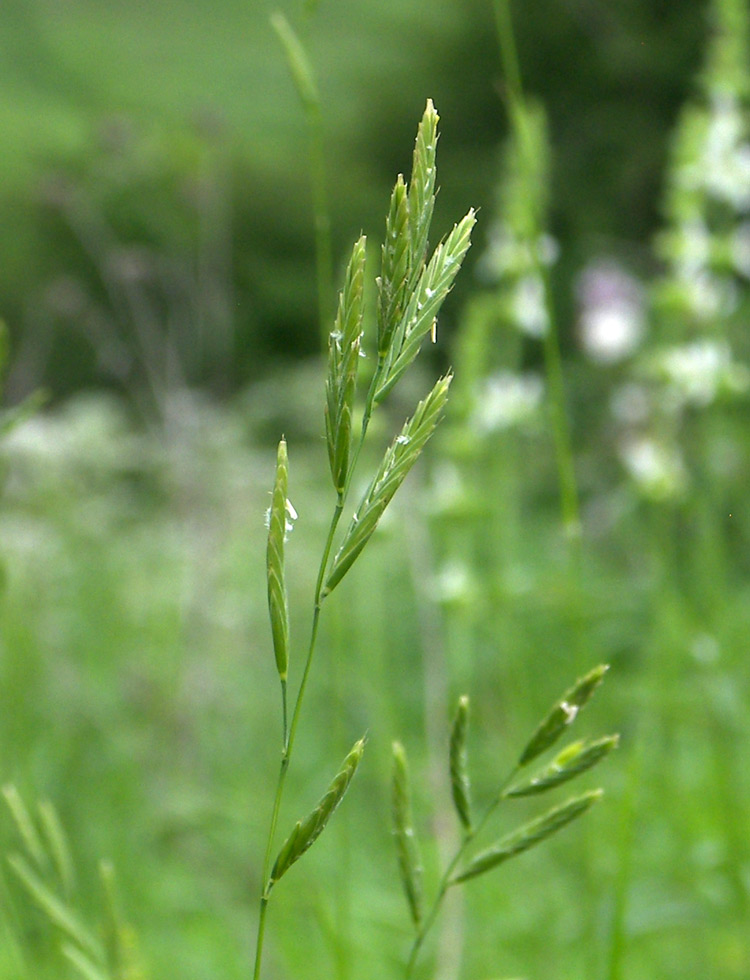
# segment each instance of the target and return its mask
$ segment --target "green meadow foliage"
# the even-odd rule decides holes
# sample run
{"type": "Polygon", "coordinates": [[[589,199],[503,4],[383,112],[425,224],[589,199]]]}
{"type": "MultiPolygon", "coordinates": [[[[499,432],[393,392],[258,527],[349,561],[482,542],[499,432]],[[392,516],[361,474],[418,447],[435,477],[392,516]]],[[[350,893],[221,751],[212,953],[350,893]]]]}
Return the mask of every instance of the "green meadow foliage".
{"type": "MultiPolygon", "coordinates": [[[[574,351],[560,337],[559,279],[571,269],[555,226],[557,140],[552,109],[524,94],[504,37],[510,125],[498,168],[496,197],[436,238],[438,114],[429,101],[419,126],[411,168],[378,203],[386,218],[382,245],[359,235],[341,263],[341,293],[325,324],[325,363],[289,370],[220,406],[170,374],[174,350],[140,351],[149,390],[130,401],[84,394],[47,412],[38,394],[0,416],[0,691],[0,773],[5,811],[0,826],[0,978],[119,980],[329,976],[342,980],[542,977],[745,980],[750,971],[747,716],[749,698],[746,486],[748,481],[750,125],[747,3],[713,0],[704,65],[672,131],[659,230],[645,257],[606,241],[568,284],[575,322],[574,351]],[[479,257],[469,299],[457,305],[454,287],[472,238],[479,257]],[[437,368],[427,354],[435,340],[443,361],[437,368]],[[133,405],[152,423],[134,425],[133,405]]],[[[292,17],[273,22],[306,107],[313,169],[321,88],[292,17]]],[[[326,306],[326,240],[318,237],[318,320],[326,306]]],[[[5,332],[0,328],[0,368],[8,361],[5,332]]]]}

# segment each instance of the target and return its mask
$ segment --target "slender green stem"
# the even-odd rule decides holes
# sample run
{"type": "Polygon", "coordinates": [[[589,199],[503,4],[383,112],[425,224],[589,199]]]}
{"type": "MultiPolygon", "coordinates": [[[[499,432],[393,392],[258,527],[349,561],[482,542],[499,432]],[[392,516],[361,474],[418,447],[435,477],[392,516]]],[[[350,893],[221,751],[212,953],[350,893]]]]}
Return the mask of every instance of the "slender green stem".
{"type": "Polygon", "coordinates": [[[465,835],[459,847],[446,868],[440,881],[435,898],[427,914],[421,924],[413,942],[405,974],[405,980],[410,980],[421,948],[442,906],[443,901],[450,885],[453,873],[468,849],[504,798],[507,789],[515,778],[519,770],[520,766],[516,766],[503,782],[496,796],[485,810],[477,824],[469,831],[465,835]]]}
{"type": "Polygon", "coordinates": [[[315,236],[316,271],[319,326],[322,352],[326,351],[330,329],[329,322],[333,314],[331,220],[328,199],[322,112],[318,103],[307,108],[308,123],[310,131],[310,172],[312,189],[315,236]]]}
{"type": "MultiPolygon", "coordinates": [[[[573,547],[576,563],[580,565],[580,513],[569,423],[565,403],[565,389],[561,355],[555,317],[551,302],[551,292],[548,271],[535,246],[532,251],[536,274],[542,279],[547,325],[544,341],[544,357],[549,393],[550,412],[559,482],[563,525],[573,547]]],[[[524,100],[523,89],[509,0],[494,0],[493,5],[495,14],[501,61],[506,88],[510,123],[522,155],[528,167],[533,166],[533,150],[524,113],[520,110],[524,100]]],[[[534,237],[538,239],[543,227],[543,216],[538,213],[538,202],[532,202],[534,230],[534,237]]]]}
{"type": "Polygon", "coordinates": [[[339,498],[332,517],[322,556],[315,589],[313,618],[310,641],[305,666],[288,732],[286,728],[286,717],[284,721],[284,746],[262,869],[260,907],[256,945],[256,953],[253,980],[259,980],[268,901],[270,896],[269,877],[273,847],[286,777],[290,762],[302,705],[316,645],[322,603],[321,596],[326,571],[335,534],[343,509],[346,490],[339,498]]]}
{"type": "Polygon", "coordinates": [[[287,743],[288,721],[288,716],[287,682],[284,677],[281,681],[282,711],[282,745],[285,749],[287,743]]]}

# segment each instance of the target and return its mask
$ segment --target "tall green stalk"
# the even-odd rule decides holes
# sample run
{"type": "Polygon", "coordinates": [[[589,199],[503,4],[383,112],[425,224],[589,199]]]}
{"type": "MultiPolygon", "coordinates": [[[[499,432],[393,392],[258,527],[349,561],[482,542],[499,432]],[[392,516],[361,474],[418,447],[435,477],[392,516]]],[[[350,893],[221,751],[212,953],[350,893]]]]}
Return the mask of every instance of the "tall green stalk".
{"type": "MultiPolygon", "coordinates": [[[[364,739],[356,743],[316,808],[293,828],[272,864],[275,839],[287,777],[316,648],[323,601],[340,582],[369,541],[383,513],[442,418],[452,376],[439,379],[388,447],[343,536],[337,552],[333,547],[373,411],[415,359],[426,335],[433,330],[437,314],[453,283],[468,248],[475,217],[472,209],[427,259],[427,239],[434,201],[438,114],[429,100],[417,135],[412,176],[408,190],[401,176],[397,181],[387,222],[379,285],[377,367],[366,397],[358,437],[353,427],[364,314],[365,237],[355,243],[347,270],[332,331],[327,339],[328,367],[325,389],[325,425],[329,464],[336,500],[316,577],[310,638],[300,683],[287,733],[286,698],[290,648],[284,561],[288,516],[295,513],[287,497],[288,465],[285,439],[279,444],[275,483],[268,523],[267,571],[269,607],[276,664],[282,688],[282,755],[263,862],[254,972],[254,980],[260,980],[268,904],[273,886],[316,840],[345,795],[363,753],[364,739]]],[[[274,24],[288,51],[300,92],[311,107],[317,104],[311,77],[305,70],[305,60],[280,14],[274,24]]]]}
{"type": "MultiPolygon", "coordinates": [[[[566,406],[564,376],[555,313],[552,305],[549,273],[535,246],[531,251],[537,277],[542,282],[547,325],[543,340],[545,370],[548,384],[550,413],[555,450],[563,525],[573,547],[576,563],[580,560],[580,512],[571,437],[566,406]]],[[[525,101],[513,27],[510,0],[493,0],[493,4],[507,101],[509,121],[521,155],[529,169],[533,168],[533,149],[523,108],[525,101]]],[[[539,213],[538,201],[531,201],[534,223],[532,242],[534,247],[544,228],[543,215],[539,213]]]]}
{"type": "Polygon", "coordinates": [[[271,24],[283,46],[291,74],[301,102],[308,129],[308,153],[315,236],[315,249],[318,322],[322,352],[327,348],[330,319],[333,313],[333,269],[330,208],[328,194],[323,117],[321,101],[313,70],[302,44],[286,18],[279,10],[271,15],[271,24]]]}

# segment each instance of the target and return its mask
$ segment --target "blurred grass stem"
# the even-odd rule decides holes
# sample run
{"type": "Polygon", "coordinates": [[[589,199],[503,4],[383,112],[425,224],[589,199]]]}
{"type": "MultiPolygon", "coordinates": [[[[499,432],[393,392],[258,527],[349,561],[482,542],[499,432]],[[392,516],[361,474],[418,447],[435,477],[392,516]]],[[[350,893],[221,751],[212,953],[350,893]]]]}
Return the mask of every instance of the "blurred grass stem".
{"type": "Polygon", "coordinates": [[[436,896],[429,910],[424,918],[413,942],[405,974],[405,980],[409,980],[413,975],[419,953],[426,938],[439,913],[448,890],[452,882],[452,875],[468,849],[504,798],[507,790],[519,772],[520,766],[516,765],[503,782],[498,792],[474,827],[466,833],[460,845],[445,870],[440,882],[436,896]]]}
{"type": "Polygon", "coordinates": [[[328,200],[324,134],[321,101],[311,64],[300,40],[281,11],[274,11],[269,20],[284,50],[290,72],[301,102],[308,129],[309,149],[309,162],[315,234],[315,244],[318,320],[321,349],[324,354],[327,349],[330,319],[334,311],[332,276],[333,263],[332,255],[330,210],[328,200]]]}
{"type": "MultiPolygon", "coordinates": [[[[558,334],[551,299],[549,272],[545,263],[541,260],[536,246],[543,229],[542,215],[535,209],[534,218],[534,246],[531,250],[536,274],[544,285],[544,305],[548,322],[543,341],[545,369],[549,392],[549,402],[564,528],[571,545],[574,562],[580,572],[580,539],[581,533],[579,503],[570,431],[565,404],[565,388],[558,334]]],[[[493,4],[510,126],[514,133],[521,153],[531,168],[533,149],[527,127],[525,114],[521,110],[524,100],[523,89],[509,0],[494,0],[493,4]]]]}

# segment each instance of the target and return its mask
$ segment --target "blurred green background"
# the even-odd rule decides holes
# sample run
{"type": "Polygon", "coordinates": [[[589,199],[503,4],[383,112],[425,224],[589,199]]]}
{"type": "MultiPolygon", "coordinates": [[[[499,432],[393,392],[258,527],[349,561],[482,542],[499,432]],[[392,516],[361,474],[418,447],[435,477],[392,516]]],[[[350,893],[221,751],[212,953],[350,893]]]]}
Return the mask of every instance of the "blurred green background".
{"type": "MultiPolygon", "coordinates": [[[[551,299],[557,315],[582,523],[580,563],[562,529],[554,443],[545,401],[544,351],[513,304],[529,278],[507,258],[513,235],[523,258],[524,203],[536,192],[514,168],[492,4],[483,0],[453,0],[440,4],[326,0],[284,6],[314,65],[321,92],[335,276],[360,229],[377,244],[395,174],[409,171],[414,131],[428,96],[441,112],[436,236],[472,206],[481,208],[474,247],[441,319],[438,347],[383,411],[364,472],[445,363],[458,370],[448,420],[365,556],[329,603],[281,831],[316,801],[354,739],[369,731],[366,760],[336,821],[273,896],[266,968],[271,980],[329,976],[342,980],[399,977],[410,936],[390,838],[388,774],[391,739],[405,741],[415,780],[415,809],[430,879],[452,827],[444,773],[448,718],[459,693],[472,695],[472,770],[476,797],[487,800],[539,718],[577,674],[601,661],[613,664],[605,686],[581,720],[582,732],[621,731],[622,748],[590,782],[607,787],[606,801],[557,841],[471,886],[446,916],[441,955],[427,950],[424,979],[746,980],[750,973],[747,927],[750,892],[747,638],[749,634],[748,229],[750,195],[745,2],[538,0],[513,9],[525,88],[546,109],[549,167],[541,144],[534,162],[547,185],[551,299]]],[[[334,499],[327,483],[307,125],[269,16],[276,4],[234,0],[111,3],[77,0],[3,0],[0,11],[0,312],[10,335],[5,404],[45,388],[50,403],[2,438],[0,533],[0,781],[17,783],[28,803],[48,797],[59,808],[79,870],[75,904],[94,921],[102,908],[95,861],[113,858],[127,915],[139,934],[150,976],[232,980],[250,975],[260,864],[277,766],[279,705],[265,601],[263,521],[279,435],[289,438],[292,500],[300,516],[287,553],[297,683],[319,555],[334,499]]],[[[0,874],[0,978],[69,977],[57,937],[3,864],[0,874]]],[[[0,824],[3,851],[19,849],[11,819],[0,824]]]]}
{"type": "MultiPolygon", "coordinates": [[[[4,0],[0,24],[0,209],[0,303],[15,340],[15,362],[8,387],[13,398],[43,382],[59,395],[93,384],[140,385],[165,332],[176,351],[170,371],[223,392],[264,374],[269,359],[302,356],[316,351],[312,225],[304,118],[268,18],[274,4],[239,0],[114,4],[4,0]]],[[[486,0],[453,0],[444,4],[331,2],[288,7],[318,75],[323,107],[335,259],[339,260],[360,229],[378,236],[394,172],[408,171],[414,124],[430,96],[444,120],[440,214],[488,206],[496,176],[499,139],[507,129],[492,8],[486,0]]],[[[655,224],[668,135],[699,63],[708,20],[704,3],[541,1],[517,9],[518,44],[527,85],[547,106],[555,151],[552,227],[563,245],[565,273],[604,247],[640,254],[655,224]]]]}

